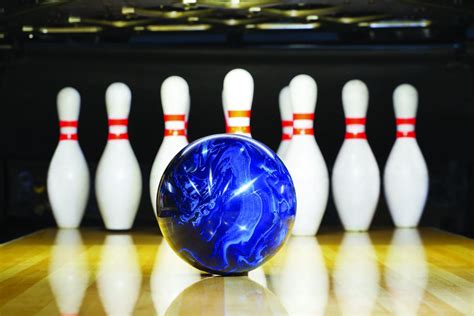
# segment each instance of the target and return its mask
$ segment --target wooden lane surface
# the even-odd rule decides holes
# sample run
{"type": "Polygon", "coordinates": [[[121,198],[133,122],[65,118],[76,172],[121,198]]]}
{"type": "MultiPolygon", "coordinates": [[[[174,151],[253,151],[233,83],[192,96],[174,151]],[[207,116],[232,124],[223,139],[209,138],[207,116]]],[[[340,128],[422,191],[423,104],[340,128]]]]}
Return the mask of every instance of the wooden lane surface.
{"type": "Polygon", "coordinates": [[[469,239],[432,229],[408,230],[374,230],[369,233],[328,232],[319,234],[316,238],[295,237],[273,258],[262,267],[250,273],[248,277],[211,277],[189,267],[174,255],[161,236],[153,232],[138,231],[127,234],[112,234],[98,229],[64,230],[47,229],[0,246],[0,315],[129,315],[338,315],[394,314],[399,315],[474,315],[474,241],[469,239]]]}

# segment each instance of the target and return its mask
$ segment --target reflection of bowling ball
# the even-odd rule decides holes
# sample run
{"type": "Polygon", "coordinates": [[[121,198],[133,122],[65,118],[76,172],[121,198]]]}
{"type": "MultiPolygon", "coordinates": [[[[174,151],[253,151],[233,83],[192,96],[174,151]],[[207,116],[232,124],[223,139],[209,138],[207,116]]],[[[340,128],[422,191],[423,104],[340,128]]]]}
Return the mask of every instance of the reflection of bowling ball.
{"type": "Polygon", "coordinates": [[[264,145],[248,137],[233,135],[216,135],[203,138],[192,143],[175,156],[163,174],[158,191],[157,202],[158,223],[165,238],[180,257],[198,269],[219,274],[240,274],[258,267],[275,254],[283,244],[289,235],[294,221],[296,205],[295,191],[288,171],[276,154],[264,145]]]}
{"type": "Polygon", "coordinates": [[[205,278],[187,288],[171,303],[166,312],[165,316],[180,315],[274,315],[289,315],[278,299],[272,292],[246,277],[223,278],[219,277],[205,278]]]}

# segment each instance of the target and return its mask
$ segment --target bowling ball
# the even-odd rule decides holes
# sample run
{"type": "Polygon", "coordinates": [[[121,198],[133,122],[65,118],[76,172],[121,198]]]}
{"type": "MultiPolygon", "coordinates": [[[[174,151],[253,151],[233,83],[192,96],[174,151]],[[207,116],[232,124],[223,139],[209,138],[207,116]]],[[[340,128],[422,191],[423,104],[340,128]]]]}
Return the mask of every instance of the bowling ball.
{"type": "Polygon", "coordinates": [[[202,138],[188,145],[174,157],[163,174],[158,190],[157,199],[157,219],[164,237],[176,253],[187,262],[198,269],[216,274],[233,275],[243,274],[261,265],[273,256],[282,246],[289,236],[294,222],[296,207],[296,197],[294,187],[288,171],[282,162],[273,151],[261,143],[249,137],[223,134],[202,138]]]}

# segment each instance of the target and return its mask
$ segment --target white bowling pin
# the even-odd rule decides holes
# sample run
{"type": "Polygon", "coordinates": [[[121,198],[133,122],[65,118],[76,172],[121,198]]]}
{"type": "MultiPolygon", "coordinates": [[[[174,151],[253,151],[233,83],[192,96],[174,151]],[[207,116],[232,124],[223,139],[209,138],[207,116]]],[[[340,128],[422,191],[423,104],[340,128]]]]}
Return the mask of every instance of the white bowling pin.
{"type": "Polygon", "coordinates": [[[416,227],[422,214],[427,199],[429,182],[428,177],[428,171],[425,160],[417,143],[415,132],[415,124],[418,98],[418,94],[415,88],[408,84],[402,84],[396,88],[393,95],[393,99],[397,128],[396,140],[387,161],[384,172],[384,187],[385,195],[392,218],[397,227],[416,227]]]}
{"type": "Polygon", "coordinates": [[[227,122],[228,126],[226,132],[232,134],[240,134],[246,136],[251,137],[250,122],[251,110],[253,97],[254,85],[253,79],[250,73],[243,69],[235,69],[226,74],[224,80],[223,97],[222,97],[224,104],[224,108],[227,112],[227,122]]]}
{"type": "Polygon", "coordinates": [[[89,284],[89,277],[90,273],[87,261],[86,249],[84,248],[79,230],[73,229],[60,229],[57,233],[55,243],[52,248],[51,259],[49,267],[49,274],[48,278],[50,285],[61,315],[79,315],[80,308],[85,294],[89,284]]]}
{"type": "Polygon", "coordinates": [[[226,103],[224,99],[224,90],[222,90],[221,94],[223,110],[224,114],[225,124],[225,130],[227,134],[229,130],[228,125],[228,115],[226,105],[226,103]]]}
{"type": "Polygon", "coordinates": [[[109,132],[108,141],[97,168],[95,183],[95,188],[98,205],[107,230],[126,230],[132,227],[138,208],[140,202],[142,187],[142,179],[139,164],[128,139],[127,127],[129,114],[131,105],[131,91],[124,83],[114,83],[109,86],[106,92],[106,104],[109,121],[109,132]]]}
{"type": "Polygon", "coordinates": [[[150,175],[149,189],[150,197],[155,214],[156,214],[156,202],[159,183],[164,172],[169,163],[180,150],[185,147],[188,143],[186,135],[186,118],[189,111],[189,89],[187,83],[183,78],[176,76],[171,76],[164,81],[161,87],[161,98],[164,116],[165,128],[164,137],[153,164],[150,175]]]}
{"type": "Polygon", "coordinates": [[[367,233],[355,233],[351,232],[345,234],[337,255],[334,266],[333,277],[334,290],[342,315],[371,315],[375,306],[380,289],[380,274],[376,254],[367,233]]]}
{"type": "Polygon", "coordinates": [[[185,128],[186,138],[188,135],[188,127],[189,117],[190,107],[190,103],[191,97],[189,92],[188,95],[188,102],[186,103],[185,116],[185,128]]]}
{"type": "Polygon", "coordinates": [[[391,242],[385,262],[385,281],[391,298],[393,309],[393,314],[408,316],[418,314],[418,310],[423,299],[424,294],[428,281],[428,270],[424,248],[417,229],[396,229],[391,242]]]}
{"type": "Polygon", "coordinates": [[[132,315],[140,292],[142,276],[136,248],[130,235],[108,235],[105,240],[102,251],[97,273],[97,285],[99,296],[105,310],[108,315],[132,315]]]}
{"type": "Polygon", "coordinates": [[[284,247],[271,262],[277,262],[278,264],[272,266],[269,281],[269,289],[275,293],[282,303],[290,316],[309,315],[325,315],[329,294],[329,279],[322,251],[316,238],[292,236],[284,247]]]}
{"type": "Polygon", "coordinates": [[[57,97],[57,108],[59,117],[60,133],[59,142],[50,164],[47,177],[47,191],[53,214],[57,224],[61,228],[77,228],[82,220],[88,199],[90,187],[90,177],[88,167],[82,151],[77,140],[77,134],[78,120],[80,109],[80,95],[75,89],[67,87],[61,90],[57,97]]]}
{"type": "Polygon", "coordinates": [[[315,235],[320,225],[327,203],[329,191],[329,183],[327,167],[324,159],[314,137],[313,123],[317,97],[317,86],[315,81],[309,75],[298,75],[290,81],[290,90],[293,113],[293,136],[283,161],[288,169],[292,178],[295,187],[297,202],[297,206],[296,217],[293,229],[293,235],[307,236],[315,235]]]}
{"type": "Polygon", "coordinates": [[[346,83],[342,91],[342,99],[346,122],[346,136],[335,162],[332,174],[332,190],[336,207],[344,228],[348,231],[364,231],[368,230],[376,208],[380,191],[380,178],[379,169],[373,153],[366,139],[365,126],[369,95],[366,85],[361,80],[352,80],[346,83]]]}
{"type": "Polygon", "coordinates": [[[281,118],[282,128],[282,139],[278,148],[277,153],[280,158],[283,159],[288,149],[291,139],[293,130],[292,109],[290,91],[290,87],[284,87],[281,91],[279,95],[279,105],[281,118]]]}

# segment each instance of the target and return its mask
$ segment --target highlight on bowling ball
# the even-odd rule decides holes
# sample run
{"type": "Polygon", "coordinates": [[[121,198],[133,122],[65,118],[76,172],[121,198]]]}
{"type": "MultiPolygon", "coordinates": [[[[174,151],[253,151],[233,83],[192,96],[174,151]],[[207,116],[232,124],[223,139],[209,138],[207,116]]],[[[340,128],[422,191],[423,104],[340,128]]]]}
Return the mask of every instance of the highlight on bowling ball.
{"type": "Polygon", "coordinates": [[[296,196],[292,180],[286,167],[273,151],[261,143],[251,138],[237,135],[222,134],[205,137],[195,141],[186,147],[176,155],[165,170],[158,189],[157,200],[157,219],[164,237],[171,247],[180,257],[193,266],[209,273],[225,275],[240,275],[256,268],[271,258],[283,245],[290,235],[294,223],[296,208],[296,196]]]}

